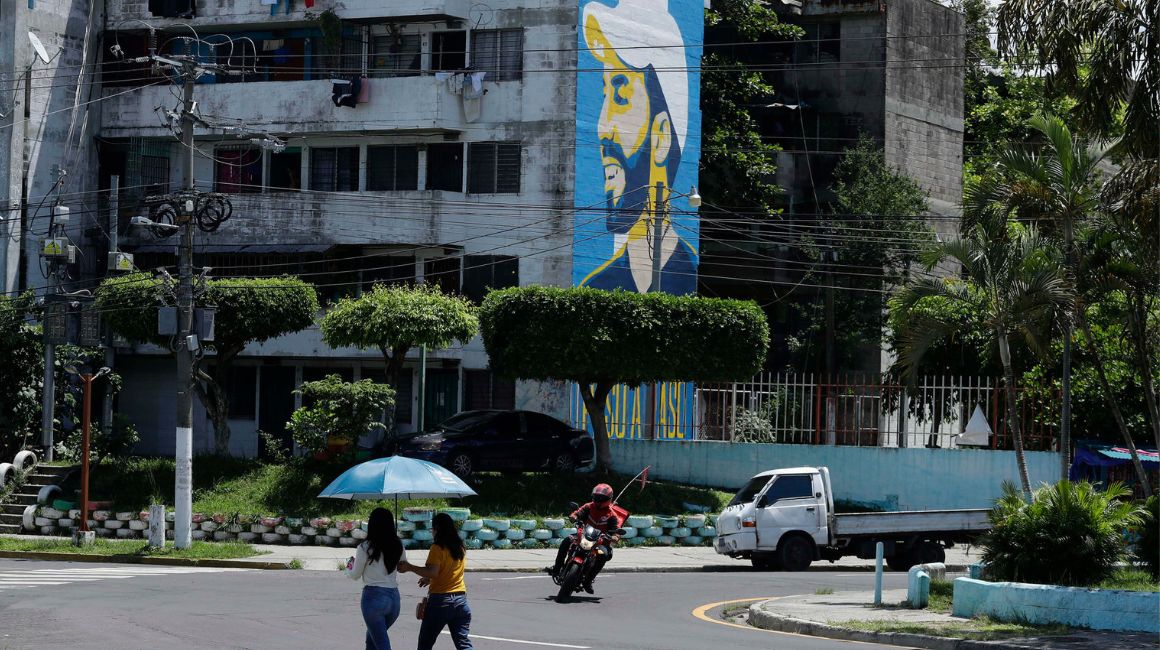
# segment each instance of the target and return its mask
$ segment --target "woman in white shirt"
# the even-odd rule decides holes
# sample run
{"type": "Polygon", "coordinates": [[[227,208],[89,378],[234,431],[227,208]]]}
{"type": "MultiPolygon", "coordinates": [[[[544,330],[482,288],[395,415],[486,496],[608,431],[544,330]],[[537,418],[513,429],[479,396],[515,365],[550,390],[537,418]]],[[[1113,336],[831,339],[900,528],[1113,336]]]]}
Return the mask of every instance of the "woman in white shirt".
{"type": "Polygon", "coordinates": [[[356,556],[348,560],[348,576],[355,580],[362,579],[364,583],[361,599],[361,610],[367,629],[366,650],[390,650],[391,646],[388,636],[388,630],[398,618],[400,611],[400,597],[397,581],[397,567],[401,561],[406,561],[405,551],[397,535],[394,514],[382,507],[373,510],[368,521],[368,538],[357,547],[356,556]]]}

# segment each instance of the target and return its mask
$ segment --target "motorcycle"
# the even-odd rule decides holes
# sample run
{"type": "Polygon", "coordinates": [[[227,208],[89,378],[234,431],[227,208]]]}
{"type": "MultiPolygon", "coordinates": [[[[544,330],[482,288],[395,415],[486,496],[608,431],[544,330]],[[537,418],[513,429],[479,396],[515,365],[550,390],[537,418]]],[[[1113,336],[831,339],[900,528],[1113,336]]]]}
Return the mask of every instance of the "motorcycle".
{"type": "Polygon", "coordinates": [[[585,525],[583,529],[578,531],[572,538],[572,543],[559,572],[553,575],[553,580],[560,588],[555,601],[559,603],[567,602],[573,593],[581,591],[583,584],[592,576],[598,556],[607,552],[607,545],[612,541],[612,535],[623,535],[626,531],[622,528],[606,533],[590,525],[585,525]]]}

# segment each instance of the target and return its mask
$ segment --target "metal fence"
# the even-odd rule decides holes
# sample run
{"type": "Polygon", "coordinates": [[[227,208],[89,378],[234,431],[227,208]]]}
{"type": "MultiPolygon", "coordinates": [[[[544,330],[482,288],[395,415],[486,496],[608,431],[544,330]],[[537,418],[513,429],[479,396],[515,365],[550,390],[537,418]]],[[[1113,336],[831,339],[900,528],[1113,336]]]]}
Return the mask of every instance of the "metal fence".
{"type": "MultiPolygon", "coordinates": [[[[912,386],[883,382],[880,376],[848,373],[831,377],[805,373],[762,373],[746,383],[697,385],[696,393],[697,439],[710,440],[891,447],[959,447],[960,437],[976,406],[981,409],[992,432],[985,447],[1010,450],[1012,444],[1006,412],[1006,393],[1000,379],[985,377],[924,376],[912,386]]],[[[1025,390],[1017,388],[1017,409],[1027,450],[1054,450],[1057,432],[1051,406],[1025,390]]]]}

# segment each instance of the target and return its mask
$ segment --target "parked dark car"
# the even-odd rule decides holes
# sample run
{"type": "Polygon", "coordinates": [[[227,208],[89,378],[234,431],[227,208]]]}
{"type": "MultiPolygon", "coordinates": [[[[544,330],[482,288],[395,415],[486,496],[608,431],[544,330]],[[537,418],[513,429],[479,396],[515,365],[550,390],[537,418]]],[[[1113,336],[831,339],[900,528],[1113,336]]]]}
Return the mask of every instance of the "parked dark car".
{"type": "Polygon", "coordinates": [[[430,430],[401,440],[398,452],[402,455],[430,461],[446,467],[462,478],[478,471],[548,471],[569,472],[592,461],[594,454],[593,441],[587,432],[575,429],[557,419],[541,413],[521,410],[474,410],[459,413],[430,430]]]}

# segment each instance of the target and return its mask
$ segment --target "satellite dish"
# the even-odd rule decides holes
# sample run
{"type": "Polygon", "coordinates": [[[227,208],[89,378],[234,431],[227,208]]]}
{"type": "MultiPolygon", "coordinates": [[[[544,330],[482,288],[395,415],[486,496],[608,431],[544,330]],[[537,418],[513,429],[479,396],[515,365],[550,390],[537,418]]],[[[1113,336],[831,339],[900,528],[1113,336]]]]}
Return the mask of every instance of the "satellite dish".
{"type": "Polygon", "coordinates": [[[28,33],[28,37],[34,50],[39,58],[46,64],[50,62],[50,59],[44,46],[38,37],[31,31],[28,33]]]}

